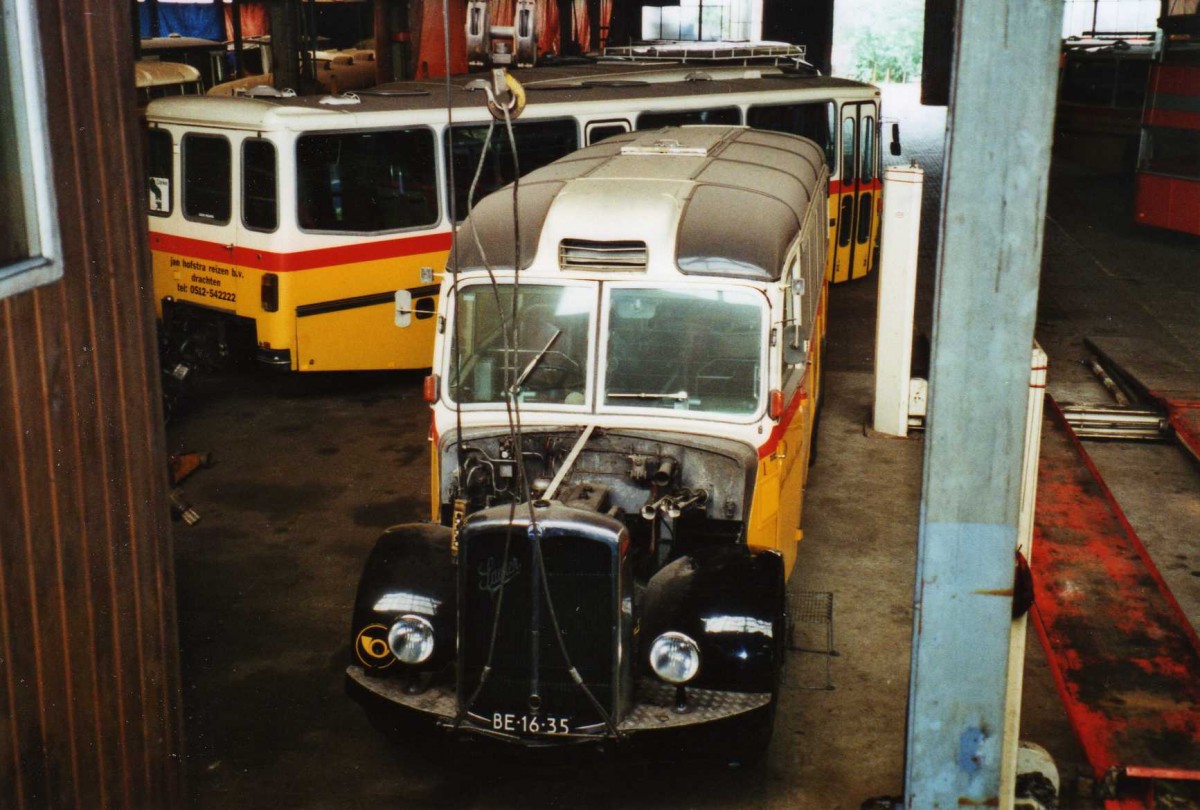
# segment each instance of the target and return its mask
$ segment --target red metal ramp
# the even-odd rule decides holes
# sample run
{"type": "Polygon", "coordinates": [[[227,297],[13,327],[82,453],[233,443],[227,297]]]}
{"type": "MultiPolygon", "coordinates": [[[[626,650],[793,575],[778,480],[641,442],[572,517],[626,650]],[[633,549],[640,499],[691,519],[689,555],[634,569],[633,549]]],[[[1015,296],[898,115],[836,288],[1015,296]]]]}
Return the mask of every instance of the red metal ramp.
{"type": "Polygon", "coordinates": [[[1085,344],[1100,357],[1105,367],[1121,376],[1144,396],[1155,400],[1163,407],[1181,445],[1200,462],[1200,364],[1176,354],[1166,353],[1159,346],[1144,339],[1132,338],[1087,338],[1085,344]]]}
{"type": "Polygon", "coordinates": [[[1040,459],[1032,566],[1035,596],[1035,623],[1071,722],[1100,783],[1108,786],[1108,807],[1151,807],[1150,788],[1153,779],[1200,780],[1200,639],[1170,593],[1146,551],[1053,399],[1048,396],[1040,459]]]}

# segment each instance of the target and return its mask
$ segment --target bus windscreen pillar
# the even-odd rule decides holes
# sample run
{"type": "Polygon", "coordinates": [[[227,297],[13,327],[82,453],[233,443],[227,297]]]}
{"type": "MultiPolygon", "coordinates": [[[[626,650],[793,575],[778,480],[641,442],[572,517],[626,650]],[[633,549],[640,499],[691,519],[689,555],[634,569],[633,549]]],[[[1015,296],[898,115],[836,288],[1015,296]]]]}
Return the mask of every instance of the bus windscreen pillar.
{"type": "Polygon", "coordinates": [[[875,431],[896,436],[906,436],[908,429],[915,293],[924,172],[917,165],[906,167],[889,167],[884,174],[884,198],[875,351],[875,390],[873,424],[875,431]]]}
{"type": "Polygon", "coordinates": [[[1030,365],[1043,240],[1062,13],[1061,4],[1015,0],[959,3],[948,123],[937,272],[914,603],[913,649],[909,690],[905,807],[926,810],[999,806],[1008,667],[1030,365]]]}

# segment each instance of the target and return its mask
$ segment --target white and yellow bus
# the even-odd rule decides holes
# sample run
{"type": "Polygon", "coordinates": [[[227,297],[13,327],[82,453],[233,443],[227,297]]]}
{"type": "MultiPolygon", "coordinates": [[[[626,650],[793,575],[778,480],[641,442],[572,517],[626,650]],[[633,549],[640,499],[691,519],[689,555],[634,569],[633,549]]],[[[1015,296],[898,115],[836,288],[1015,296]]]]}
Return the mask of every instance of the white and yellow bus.
{"type": "MultiPolygon", "coordinates": [[[[490,119],[482,94],[466,89],[463,76],[451,82],[449,116],[445,84],[436,81],[396,83],[341,97],[201,97],[158,100],[148,107],[147,181],[155,295],[169,345],[203,363],[238,349],[239,339],[255,347],[261,364],[285,370],[316,371],[423,368],[430,366],[437,292],[434,276],[446,265],[453,223],[466,215],[467,199],[490,119]],[[394,329],[396,291],[407,291],[416,302],[417,322],[411,329],[394,329]]],[[[823,148],[830,176],[828,277],[835,283],[865,276],[876,262],[880,211],[879,89],[868,84],[772,67],[602,63],[516,71],[528,102],[513,127],[522,174],[575,150],[626,131],[682,124],[740,124],[810,137],[823,148]]],[[[479,182],[477,198],[513,180],[513,162],[503,125],[498,126],[479,182]]]]}
{"type": "Polygon", "coordinates": [[[828,285],[825,278],[827,168],[822,148],[806,138],[739,127],[690,126],[623,134],[559,160],[483,200],[464,226],[455,263],[442,281],[431,383],[433,521],[388,528],[367,560],[356,597],[347,688],[379,726],[419,717],[464,734],[479,734],[522,745],[553,745],[709,729],[732,760],[757,759],[770,740],[788,627],[786,583],[797,562],[801,510],[819,395],[828,285]]]}

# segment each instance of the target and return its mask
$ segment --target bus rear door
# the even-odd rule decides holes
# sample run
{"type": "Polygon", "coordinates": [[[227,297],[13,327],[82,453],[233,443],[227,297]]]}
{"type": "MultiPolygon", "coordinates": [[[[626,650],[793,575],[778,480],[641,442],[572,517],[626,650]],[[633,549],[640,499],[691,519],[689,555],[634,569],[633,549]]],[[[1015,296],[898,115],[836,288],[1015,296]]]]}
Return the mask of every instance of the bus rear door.
{"type": "Polygon", "coordinates": [[[450,238],[443,222],[438,192],[436,131],[423,125],[388,129],[306,132],[296,139],[296,221],[308,249],[288,255],[290,264],[281,275],[280,311],[294,312],[296,357],[294,367],[301,371],[325,371],[422,368],[430,366],[437,287],[432,274],[442,271],[450,238]],[[396,291],[405,290],[413,297],[413,329],[396,330],[396,291]]]}
{"type": "Polygon", "coordinates": [[[833,245],[832,282],[838,283],[863,277],[871,271],[875,262],[876,235],[878,227],[877,209],[881,186],[878,174],[877,138],[878,124],[876,105],[872,102],[858,102],[841,105],[841,176],[830,184],[831,203],[836,207],[836,237],[833,245]]]}

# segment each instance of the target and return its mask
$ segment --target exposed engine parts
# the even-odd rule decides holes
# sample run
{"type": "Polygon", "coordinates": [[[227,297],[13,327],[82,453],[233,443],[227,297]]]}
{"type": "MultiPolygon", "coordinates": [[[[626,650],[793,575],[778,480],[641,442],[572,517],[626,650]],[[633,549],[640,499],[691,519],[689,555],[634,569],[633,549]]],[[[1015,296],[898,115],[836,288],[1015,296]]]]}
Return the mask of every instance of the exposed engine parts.
{"type": "Polygon", "coordinates": [[[592,432],[587,429],[525,434],[520,451],[525,465],[519,470],[513,438],[509,434],[469,435],[460,447],[452,443],[443,447],[443,504],[461,503],[466,514],[504,504],[549,500],[622,520],[635,543],[643,546],[653,555],[686,545],[687,538],[712,537],[731,539],[738,535],[743,504],[748,496],[747,469],[752,460],[731,457],[724,448],[700,446],[653,439],[634,433],[592,432]]]}
{"type": "Polygon", "coordinates": [[[645,503],[640,512],[641,517],[646,520],[653,520],[661,514],[673,519],[680,517],[684,511],[691,508],[706,505],[708,498],[708,492],[702,489],[694,490],[682,489],[663,496],[652,502],[645,503]]]}

